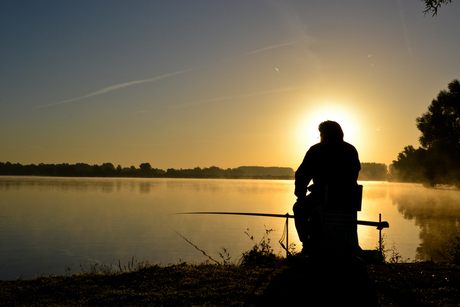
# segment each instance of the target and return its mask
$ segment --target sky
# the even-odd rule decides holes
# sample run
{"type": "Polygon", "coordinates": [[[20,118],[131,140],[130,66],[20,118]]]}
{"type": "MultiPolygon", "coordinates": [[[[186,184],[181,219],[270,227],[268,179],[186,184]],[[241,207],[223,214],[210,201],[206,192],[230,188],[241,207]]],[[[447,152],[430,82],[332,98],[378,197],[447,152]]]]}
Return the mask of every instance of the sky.
{"type": "Polygon", "coordinates": [[[159,169],[207,167],[234,168],[240,166],[277,166],[297,168],[309,147],[319,141],[318,124],[325,120],[335,120],[341,124],[347,141],[357,148],[361,162],[391,163],[407,145],[419,146],[420,133],[416,127],[416,118],[425,113],[432,100],[453,80],[460,78],[460,0],[442,6],[437,16],[424,15],[424,2],[414,0],[370,1],[366,0],[252,1],[6,1],[0,1],[0,162],[28,164],[51,163],[77,163],[100,164],[109,162],[126,168],[147,162],[159,169]]]}

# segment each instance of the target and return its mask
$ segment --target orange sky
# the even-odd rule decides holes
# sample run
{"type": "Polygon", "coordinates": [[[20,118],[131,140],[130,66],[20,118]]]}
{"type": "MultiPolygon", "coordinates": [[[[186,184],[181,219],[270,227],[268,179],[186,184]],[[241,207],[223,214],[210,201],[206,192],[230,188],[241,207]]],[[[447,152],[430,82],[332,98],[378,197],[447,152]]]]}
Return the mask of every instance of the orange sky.
{"type": "Polygon", "coordinates": [[[317,127],[322,120],[333,119],[342,124],[346,140],[357,147],[362,162],[391,163],[406,145],[419,146],[415,119],[426,111],[433,98],[453,80],[460,77],[460,19],[460,5],[457,1],[442,7],[436,18],[424,14],[422,1],[314,1],[307,3],[294,1],[140,2],[54,2],[24,4],[4,1],[0,5],[1,48],[0,59],[0,162],[23,163],[78,163],[101,164],[107,162],[127,167],[148,161],[154,168],[235,167],[245,165],[298,167],[308,147],[319,141],[317,127]]]}

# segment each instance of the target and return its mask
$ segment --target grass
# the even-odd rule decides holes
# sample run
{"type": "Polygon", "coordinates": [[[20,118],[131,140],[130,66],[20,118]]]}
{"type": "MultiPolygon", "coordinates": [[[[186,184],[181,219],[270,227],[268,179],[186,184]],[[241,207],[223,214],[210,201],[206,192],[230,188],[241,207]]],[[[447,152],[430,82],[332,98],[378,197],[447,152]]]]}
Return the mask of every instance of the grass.
{"type": "Polygon", "coordinates": [[[270,244],[269,234],[275,230],[271,229],[266,229],[260,241],[256,241],[250,233],[248,228],[245,233],[250,239],[253,243],[253,247],[248,251],[244,252],[239,262],[243,266],[250,267],[254,266],[259,267],[273,267],[280,264],[283,258],[279,255],[275,254],[273,249],[270,244]]]}
{"type": "Polygon", "coordinates": [[[0,305],[5,306],[148,306],[207,306],[225,305],[232,306],[246,302],[250,303],[258,295],[258,291],[264,288],[263,284],[271,280],[270,275],[274,274],[277,270],[260,270],[256,269],[248,270],[241,266],[222,266],[211,264],[192,265],[188,264],[177,264],[179,265],[163,266],[153,265],[134,272],[110,273],[86,273],[63,276],[45,277],[29,280],[4,281],[0,282],[0,305]]]}
{"type": "Polygon", "coordinates": [[[367,266],[367,278],[357,278],[331,264],[322,264],[312,263],[305,259],[293,257],[274,267],[246,267],[241,265],[191,264],[181,264],[166,266],[150,265],[133,272],[103,273],[81,273],[68,276],[60,276],[42,277],[30,280],[0,281],[0,306],[280,306],[294,304],[299,300],[320,301],[325,306],[336,301],[354,303],[352,305],[373,306],[362,302],[375,301],[377,306],[458,306],[460,302],[459,294],[460,284],[460,267],[455,265],[426,263],[403,263],[367,266]]]}
{"type": "MultiPolygon", "coordinates": [[[[396,243],[393,241],[390,247],[388,247],[387,240],[387,236],[383,233],[381,244],[383,260],[386,263],[392,264],[401,263],[406,263],[411,262],[411,258],[404,259],[399,252],[396,247],[396,243]]],[[[378,247],[376,247],[376,250],[378,250],[378,247]]]]}
{"type": "Polygon", "coordinates": [[[273,254],[268,236],[271,230],[266,230],[264,237],[259,242],[247,233],[255,246],[243,255],[239,263],[232,263],[230,255],[224,248],[221,255],[222,261],[218,263],[189,264],[185,263],[163,266],[132,260],[126,265],[113,266],[94,263],[92,267],[79,273],[59,276],[41,277],[29,280],[0,281],[0,306],[265,306],[303,305],[340,306],[348,304],[355,306],[460,306],[460,265],[444,263],[401,263],[394,245],[387,253],[388,258],[392,263],[364,266],[358,262],[348,261],[314,261],[305,257],[295,256],[285,259],[273,254]]]}

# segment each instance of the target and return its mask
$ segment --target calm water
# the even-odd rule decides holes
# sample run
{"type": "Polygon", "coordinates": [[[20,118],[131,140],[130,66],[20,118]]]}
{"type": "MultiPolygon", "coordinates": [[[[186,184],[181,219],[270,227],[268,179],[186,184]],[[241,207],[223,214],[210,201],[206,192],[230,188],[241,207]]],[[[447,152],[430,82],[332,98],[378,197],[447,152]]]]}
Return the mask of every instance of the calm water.
{"type": "MultiPolygon", "coordinates": [[[[118,265],[119,260],[125,266],[133,256],[136,260],[164,264],[181,262],[204,262],[208,258],[184,240],[180,234],[215,259],[221,260],[219,254],[224,246],[235,262],[244,251],[252,248],[252,242],[244,232],[248,230],[257,239],[261,239],[265,229],[276,229],[269,235],[275,251],[282,251],[277,242],[282,236],[285,220],[281,218],[215,215],[174,215],[174,213],[193,211],[228,211],[274,213],[292,213],[293,195],[293,181],[185,179],[107,179],[32,177],[0,177],[0,279],[29,278],[42,275],[75,273],[95,262],[118,265]]],[[[379,212],[391,227],[383,231],[389,247],[394,244],[403,258],[424,259],[436,258],[441,243],[459,228],[460,214],[460,192],[451,190],[429,189],[413,184],[362,182],[364,186],[363,209],[358,215],[358,219],[378,221],[379,212]]],[[[374,227],[358,226],[360,244],[363,249],[374,249],[378,243],[378,232],[374,227]]],[[[292,220],[289,226],[289,239],[300,247],[292,220]]]]}

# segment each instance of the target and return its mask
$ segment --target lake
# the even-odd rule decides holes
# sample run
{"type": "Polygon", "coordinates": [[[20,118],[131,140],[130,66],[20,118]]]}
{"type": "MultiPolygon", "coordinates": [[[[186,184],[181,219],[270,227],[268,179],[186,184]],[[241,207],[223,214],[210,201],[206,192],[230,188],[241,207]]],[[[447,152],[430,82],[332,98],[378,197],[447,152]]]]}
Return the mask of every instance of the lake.
{"type": "MultiPolygon", "coordinates": [[[[246,232],[259,241],[267,229],[275,229],[268,235],[275,250],[285,255],[278,242],[283,234],[285,218],[223,215],[178,215],[174,213],[194,211],[220,211],[292,214],[292,206],[295,201],[292,180],[173,179],[25,177],[2,176],[0,182],[0,279],[31,278],[42,275],[78,273],[95,262],[118,266],[119,262],[124,266],[133,259],[166,265],[183,261],[200,263],[209,260],[200,250],[220,262],[224,247],[233,261],[237,261],[243,252],[249,250],[253,244],[246,232]]],[[[360,220],[378,221],[379,215],[390,224],[390,228],[383,230],[387,248],[395,247],[403,259],[437,260],[443,243],[459,228],[460,214],[460,192],[455,190],[426,188],[420,185],[382,182],[359,182],[364,185],[362,211],[357,215],[360,220]]],[[[358,226],[359,244],[364,249],[375,249],[378,245],[378,230],[369,226],[358,226]]],[[[297,251],[301,249],[292,219],[289,223],[289,242],[297,245],[297,251]]]]}

